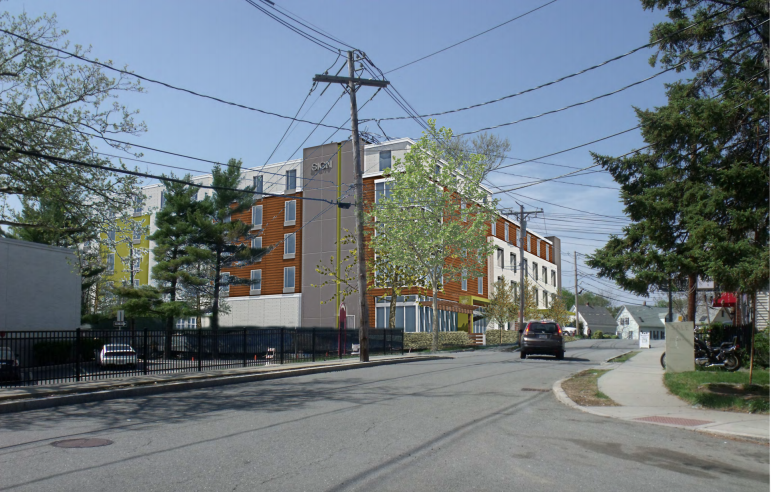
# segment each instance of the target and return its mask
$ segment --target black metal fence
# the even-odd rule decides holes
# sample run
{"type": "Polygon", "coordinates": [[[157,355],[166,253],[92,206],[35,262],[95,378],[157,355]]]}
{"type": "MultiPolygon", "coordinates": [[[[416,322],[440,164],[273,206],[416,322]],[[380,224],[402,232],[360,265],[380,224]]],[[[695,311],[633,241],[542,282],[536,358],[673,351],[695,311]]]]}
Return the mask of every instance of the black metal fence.
{"type": "MultiPolygon", "coordinates": [[[[216,334],[210,330],[174,330],[170,336],[163,330],[95,330],[0,332],[0,387],[87,381],[122,377],[307,362],[312,362],[359,356],[354,350],[358,344],[358,330],[348,330],[341,336],[340,330],[329,328],[244,328],[240,329],[220,329],[216,334]]],[[[403,354],[404,338],[402,330],[372,329],[369,333],[370,355],[403,354]]]]}

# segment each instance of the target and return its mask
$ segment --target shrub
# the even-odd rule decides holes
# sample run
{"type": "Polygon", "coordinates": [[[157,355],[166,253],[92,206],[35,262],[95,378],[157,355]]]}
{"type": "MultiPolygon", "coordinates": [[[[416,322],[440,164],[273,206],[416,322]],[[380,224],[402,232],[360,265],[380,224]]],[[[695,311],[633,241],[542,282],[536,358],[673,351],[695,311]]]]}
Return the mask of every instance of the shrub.
{"type": "Polygon", "coordinates": [[[514,344],[518,341],[518,335],[517,331],[511,330],[507,330],[488,329],[486,332],[486,345],[514,344]]]}
{"type": "MultiPolygon", "coordinates": [[[[415,333],[410,333],[404,332],[404,349],[430,349],[432,341],[432,333],[423,332],[415,333]]],[[[440,348],[448,346],[466,346],[471,344],[466,331],[459,331],[455,332],[439,332],[439,342],[440,348]]]]}
{"type": "Polygon", "coordinates": [[[597,330],[592,332],[592,338],[595,339],[603,339],[604,337],[604,335],[602,331],[601,330],[597,330]]]}

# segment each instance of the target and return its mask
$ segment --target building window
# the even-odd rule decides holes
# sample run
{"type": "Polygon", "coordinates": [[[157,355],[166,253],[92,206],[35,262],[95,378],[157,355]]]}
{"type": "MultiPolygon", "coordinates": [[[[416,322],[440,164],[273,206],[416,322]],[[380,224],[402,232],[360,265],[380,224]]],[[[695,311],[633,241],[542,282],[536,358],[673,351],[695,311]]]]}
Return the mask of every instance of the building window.
{"type": "MultiPolygon", "coordinates": [[[[254,249],[262,249],[262,243],[263,245],[262,237],[256,237],[252,239],[251,243],[251,247],[254,249]]],[[[262,258],[263,257],[261,257],[256,260],[257,262],[261,262],[262,258]]]]}
{"type": "Polygon", "coordinates": [[[536,305],[536,307],[539,307],[538,302],[539,301],[538,294],[538,289],[533,289],[534,295],[536,305]]]}
{"type": "Polygon", "coordinates": [[[107,271],[111,273],[114,272],[115,260],[115,254],[113,253],[107,255],[107,271]]]}
{"type": "Polygon", "coordinates": [[[483,286],[484,288],[483,281],[483,277],[478,277],[478,293],[479,295],[483,295],[484,291],[483,286]]]}
{"type": "Polygon", "coordinates": [[[133,282],[134,289],[135,288],[139,288],[140,286],[140,281],[139,279],[135,279],[133,282]]]}
{"type": "Polygon", "coordinates": [[[116,230],[113,228],[108,231],[107,236],[110,241],[114,242],[116,238],[116,230]]]}
{"type": "Polygon", "coordinates": [[[290,170],[286,171],[286,190],[294,192],[296,189],[296,170],[290,170]]]}
{"type": "Polygon", "coordinates": [[[250,286],[250,295],[261,295],[261,270],[252,270],[250,273],[250,277],[251,281],[250,286]]]}
{"type": "Polygon", "coordinates": [[[376,188],[375,201],[376,203],[384,198],[386,199],[390,197],[393,186],[394,180],[387,180],[376,182],[375,187],[376,188]]]}
{"type": "Polygon", "coordinates": [[[291,259],[295,258],[295,234],[284,234],[284,259],[291,259]]]}
{"type": "Polygon", "coordinates": [[[165,205],[165,192],[162,190],[161,189],[160,196],[160,208],[163,208],[165,205]]]}
{"type": "Polygon", "coordinates": [[[548,280],[547,273],[547,268],[544,266],[542,266],[541,271],[542,276],[544,284],[545,282],[546,284],[548,280]]]}
{"type": "Polygon", "coordinates": [[[517,271],[517,261],[516,256],[514,253],[510,253],[510,268],[515,274],[517,271]]]}
{"type": "Polygon", "coordinates": [[[133,243],[136,244],[140,243],[142,234],[141,235],[141,230],[137,229],[136,228],[133,232],[133,243]]]}
{"type": "Polygon", "coordinates": [[[295,267],[284,267],[284,293],[289,293],[294,292],[295,286],[295,267]]]}
{"type": "Polygon", "coordinates": [[[296,219],[296,202],[297,201],[294,200],[285,202],[285,215],[284,226],[294,226],[296,219]]]}
{"type": "Polygon", "coordinates": [[[533,277],[535,281],[538,281],[539,280],[538,271],[538,265],[535,263],[533,263],[532,266],[533,277]]]}
{"type": "Polygon", "coordinates": [[[557,286],[556,277],[556,271],[552,270],[551,273],[551,277],[552,285],[556,287],[557,286]]]}
{"type": "Polygon", "coordinates": [[[141,258],[139,259],[134,259],[132,262],[131,271],[135,273],[138,273],[140,270],[141,262],[141,258]]]}
{"type": "Polygon", "coordinates": [[[526,277],[528,273],[528,262],[527,260],[523,258],[523,271],[525,275],[526,277]]]}
{"type": "Polygon", "coordinates": [[[255,196],[256,199],[261,199],[264,191],[263,184],[263,175],[253,176],[253,184],[255,196]]]}
{"type": "Polygon", "coordinates": [[[226,223],[230,223],[232,219],[230,213],[223,218],[223,222],[226,223]]]}
{"type": "Polygon", "coordinates": [[[382,171],[391,168],[391,160],[392,156],[390,150],[384,151],[379,152],[379,170],[382,171]]]}
{"type": "Polygon", "coordinates": [[[537,256],[540,257],[541,255],[541,241],[537,239],[536,240],[536,244],[537,256]]]}
{"type": "Polygon", "coordinates": [[[465,270],[463,270],[462,274],[461,285],[461,289],[464,291],[466,291],[468,286],[467,283],[467,271],[465,270]]]}
{"type": "Polygon", "coordinates": [[[548,300],[548,292],[544,290],[543,293],[543,306],[545,307],[549,307],[548,300]]]}
{"type": "Polygon", "coordinates": [[[252,206],[252,229],[262,229],[263,213],[263,205],[252,206]]]}
{"type": "Polygon", "coordinates": [[[439,176],[441,173],[441,166],[439,165],[435,165],[435,175],[439,176]]]}
{"type": "Polygon", "coordinates": [[[142,215],[143,205],[143,201],[142,197],[137,197],[135,198],[134,209],[134,216],[142,215]]]}
{"type": "Polygon", "coordinates": [[[496,236],[496,222],[492,222],[491,225],[491,232],[492,236],[496,236]]]}
{"type": "Polygon", "coordinates": [[[499,248],[497,250],[497,260],[498,268],[503,269],[504,269],[504,253],[503,249],[499,248]]]}
{"type": "Polygon", "coordinates": [[[226,296],[230,295],[229,294],[229,289],[230,285],[229,282],[230,273],[224,271],[221,275],[221,282],[220,291],[221,295],[226,296]]]}
{"type": "Polygon", "coordinates": [[[505,225],[504,223],[505,241],[505,242],[509,243],[510,241],[509,230],[509,226],[507,222],[505,225]]]}

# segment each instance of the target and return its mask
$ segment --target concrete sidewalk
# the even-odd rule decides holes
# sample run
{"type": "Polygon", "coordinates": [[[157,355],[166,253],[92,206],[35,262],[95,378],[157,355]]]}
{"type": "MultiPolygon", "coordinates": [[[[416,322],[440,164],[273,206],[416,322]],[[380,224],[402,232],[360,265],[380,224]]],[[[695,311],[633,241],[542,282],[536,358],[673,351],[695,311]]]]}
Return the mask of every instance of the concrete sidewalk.
{"type": "Polygon", "coordinates": [[[631,421],[683,428],[711,434],[740,437],[763,442],[769,442],[770,422],[768,415],[762,415],[702,409],[693,406],[668,392],[663,382],[663,372],[659,360],[665,348],[661,345],[650,349],[641,349],[641,353],[621,364],[607,364],[612,370],[599,378],[598,388],[621,406],[611,407],[580,407],[565,395],[558,383],[554,389],[559,399],[565,403],[588,413],[631,421]]]}
{"type": "Polygon", "coordinates": [[[196,372],[180,372],[165,374],[85,381],[45,386],[28,386],[16,388],[8,388],[0,390],[0,414],[113,399],[136,397],[178,391],[274,379],[384,365],[419,361],[424,360],[453,359],[449,356],[427,355],[395,355],[391,356],[372,356],[369,362],[360,362],[356,359],[348,359],[290,364],[258,366],[196,372]]]}

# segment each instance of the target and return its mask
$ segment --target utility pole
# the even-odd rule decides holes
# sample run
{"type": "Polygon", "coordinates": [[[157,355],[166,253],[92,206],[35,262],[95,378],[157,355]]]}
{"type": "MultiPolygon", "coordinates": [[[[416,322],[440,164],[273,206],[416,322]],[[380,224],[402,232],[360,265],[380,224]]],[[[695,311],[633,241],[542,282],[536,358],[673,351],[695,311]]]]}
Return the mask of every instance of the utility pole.
{"type": "Polygon", "coordinates": [[[367,298],[367,280],[366,271],[365,240],[363,228],[364,222],[363,174],[359,134],[356,95],[357,86],[371,86],[381,88],[389,86],[389,82],[384,80],[364,79],[355,77],[354,51],[348,51],[348,77],[333,76],[324,74],[317,74],[314,78],[314,82],[337,83],[342,83],[346,85],[350,97],[351,111],[351,123],[355,185],[355,194],[356,206],[355,210],[358,272],[358,286],[360,306],[360,326],[359,330],[360,362],[369,362],[369,341],[368,337],[369,325],[369,314],[367,298]]]}
{"type": "MultiPolygon", "coordinates": [[[[340,268],[341,262],[340,258],[341,252],[341,208],[338,206],[336,210],[336,262],[336,291],[335,298],[336,302],[335,327],[339,329],[340,297],[340,268]]],[[[342,143],[338,143],[337,150],[337,155],[338,159],[337,166],[337,201],[340,202],[341,194],[341,165],[342,143]]]]}
{"type": "MultiPolygon", "coordinates": [[[[577,255],[574,250],[574,278],[575,300],[574,298],[575,306],[575,314],[576,334],[578,334],[579,326],[579,318],[578,314],[579,310],[578,296],[579,292],[578,293],[577,272],[577,255]]],[[[581,332],[583,335],[583,330],[581,332]]]]}
{"type": "Polygon", "coordinates": [[[524,251],[527,238],[527,216],[534,214],[543,213],[543,210],[528,211],[524,211],[524,207],[520,204],[520,210],[517,212],[510,209],[506,210],[501,210],[501,214],[506,215],[513,215],[518,216],[518,221],[520,225],[519,231],[520,235],[518,243],[519,251],[519,272],[520,276],[519,289],[519,330],[520,334],[524,328],[525,292],[525,266],[524,251]]]}

